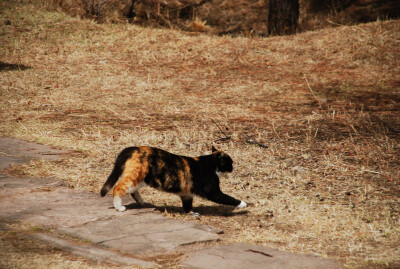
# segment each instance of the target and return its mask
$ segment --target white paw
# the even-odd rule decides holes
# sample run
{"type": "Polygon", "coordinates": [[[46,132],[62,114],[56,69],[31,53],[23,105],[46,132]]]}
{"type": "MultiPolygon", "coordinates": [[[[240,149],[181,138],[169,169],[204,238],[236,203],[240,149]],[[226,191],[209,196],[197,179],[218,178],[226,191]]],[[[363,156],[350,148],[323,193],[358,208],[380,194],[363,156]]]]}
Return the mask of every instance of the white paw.
{"type": "Polygon", "coordinates": [[[239,209],[241,209],[247,207],[247,203],[243,201],[241,201],[241,203],[236,207],[239,209]]]}
{"type": "Polygon", "coordinates": [[[197,218],[200,217],[200,214],[196,212],[192,212],[188,213],[188,215],[193,216],[197,218]]]}
{"type": "Polygon", "coordinates": [[[117,211],[122,212],[126,210],[126,207],[124,206],[122,206],[122,201],[120,197],[118,196],[114,196],[113,202],[114,206],[114,207],[117,211]]]}
{"type": "Polygon", "coordinates": [[[122,212],[126,211],[126,207],[124,206],[120,206],[122,207],[116,208],[117,211],[122,212]]]}

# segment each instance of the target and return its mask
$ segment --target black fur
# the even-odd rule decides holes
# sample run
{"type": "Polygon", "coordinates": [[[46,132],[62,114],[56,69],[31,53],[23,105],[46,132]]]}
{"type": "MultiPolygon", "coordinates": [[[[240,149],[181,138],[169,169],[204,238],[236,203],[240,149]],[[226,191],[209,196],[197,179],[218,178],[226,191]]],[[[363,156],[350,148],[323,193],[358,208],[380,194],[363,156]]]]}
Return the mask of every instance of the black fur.
{"type": "Polygon", "coordinates": [[[220,172],[232,172],[233,168],[233,161],[228,155],[217,152],[219,153],[199,157],[199,162],[193,162],[190,164],[193,176],[193,193],[214,202],[221,204],[227,205],[238,206],[241,201],[223,193],[220,188],[220,183],[218,175],[216,173],[217,169],[220,172]]]}
{"type": "Polygon", "coordinates": [[[102,188],[100,193],[103,198],[107,193],[115,184],[117,182],[123,171],[124,166],[126,161],[131,157],[133,152],[139,148],[135,147],[129,147],[127,148],[126,148],[118,155],[114,165],[114,167],[106,182],[104,184],[102,188]]]}

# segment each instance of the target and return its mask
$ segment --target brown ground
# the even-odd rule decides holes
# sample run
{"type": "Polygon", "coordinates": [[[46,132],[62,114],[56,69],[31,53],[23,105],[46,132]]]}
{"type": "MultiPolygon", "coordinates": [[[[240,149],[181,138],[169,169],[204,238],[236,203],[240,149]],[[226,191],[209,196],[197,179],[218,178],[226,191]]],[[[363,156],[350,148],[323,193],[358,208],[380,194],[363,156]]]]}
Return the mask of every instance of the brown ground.
{"type": "MultiPolygon", "coordinates": [[[[329,29],[285,37],[263,38],[236,38],[193,35],[171,30],[141,28],[135,25],[115,24],[98,24],[59,13],[40,10],[40,6],[22,1],[1,1],[0,16],[1,107],[0,135],[21,138],[75,151],[68,159],[55,162],[36,162],[12,169],[12,173],[64,179],[75,188],[98,192],[109,173],[117,153],[126,146],[137,145],[156,146],[175,153],[193,156],[209,153],[213,141],[226,135],[231,139],[217,142],[216,146],[231,155],[235,163],[234,173],[222,178],[222,190],[251,204],[247,209],[230,213],[228,209],[200,199],[195,199],[195,206],[202,217],[196,221],[223,228],[223,242],[249,242],[301,253],[312,253],[342,260],[348,265],[394,265],[400,263],[400,136],[400,94],[399,59],[400,21],[396,20],[329,29]]],[[[178,197],[146,189],[141,196],[171,217],[194,220],[191,216],[183,215],[178,197]]]]}

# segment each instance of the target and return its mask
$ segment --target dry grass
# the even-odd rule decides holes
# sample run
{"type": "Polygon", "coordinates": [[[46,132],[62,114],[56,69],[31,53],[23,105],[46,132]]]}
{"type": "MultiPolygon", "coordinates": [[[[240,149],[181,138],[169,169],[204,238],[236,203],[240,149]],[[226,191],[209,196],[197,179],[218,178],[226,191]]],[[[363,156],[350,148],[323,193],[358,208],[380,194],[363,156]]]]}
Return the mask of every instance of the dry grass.
{"type": "Polygon", "coordinates": [[[3,224],[0,228],[0,268],[16,268],[20,269],[37,268],[60,268],[71,269],[76,268],[82,269],[91,268],[102,269],[109,268],[109,266],[101,265],[95,262],[86,260],[85,258],[79,257],[56,249],[39,241],[33,239],[28,235],[35,231],[36,227],[24,227],[26,225],[13,224],[4,229],[3,224]]]}
{"type": "MultiPolygon", "coordinates": [[[[399,20],[390,21],[304,33],[295,36],[268,38],[241,38],[193,36],[177,31],[145,28],[132,25],[108,24],[99,25],[91,21],[72,18],[61,13],[42,11],[37,4],[26,1],[1,1],[0,42],[1,79],[0,134],[39,142],[74,151],[68,159],[56,162],[36,162],[14,169],[10,172],[39,176],[50,176],[66,180],[75,188],[98,192],[109,173],[117,153],[126,146],[147,145],[159,147],[178,154],[193,156],[209,153],[212,142],[222,135],[211,119],[214,119],[232,139],[217,145],[231,155],[235,162],[234,172],[222,179],[222,190],[252,204],[247,210],[231,212],[227,209],[197,198],[195,205],[203,216],[197,221],[223,228],[225,242],[250,242],[296,252],[316,254],[342,260],[349,266],[398,265],[400,254],[400,137],[399,20]],[[248,143],[249,139],[264,144],[267,148],[248,143]]],[[[193,219],[183,214],[177,197],[146,189],[142,197],[173,218],[193,219]]]]}
{"type": "MultiPolygon", "coordinates": [[[[41,5],[49,10],[61,10],[71,15],[94,20],[98,22],[129,22],[152,27],[164,27],[172,29],[180,29],[186,31],[202,32],[219,35],[267,36],[268,1],[263,0],[137,0],[132,6],[132,0],[43,0],[41,5]]],[[[299,31],[311,31],[343,25],[354,25],[360,23],[399,18],[400,14],[400,9],[395,0],[366,0],[362,1],[352,0],[325,0],[321,1],[299,0],[299,31]]]]}

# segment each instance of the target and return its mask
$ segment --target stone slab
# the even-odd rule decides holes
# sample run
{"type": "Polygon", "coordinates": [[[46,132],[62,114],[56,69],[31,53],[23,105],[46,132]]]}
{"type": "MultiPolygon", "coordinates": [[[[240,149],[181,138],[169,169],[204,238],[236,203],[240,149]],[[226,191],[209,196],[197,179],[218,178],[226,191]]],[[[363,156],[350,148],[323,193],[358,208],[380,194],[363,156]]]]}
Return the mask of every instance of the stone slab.
{"type": "MultiPolygon", "coordinates": [[[[192,222],[185,222],[167,218],[156,212],[154,208],[136,208],[121,212],[116,211],[112,206],[112,200],[110,196],[102,197],[98,194],[74,190],[59,186],[57,182],[49,180],[29,178],[10,178],[6,175],[0,175],[0,219],[25,222],[38,227],[51,228],[75,237],[108,247],[134,254],[151,255],[172,251],[177,247],[198,242],[214,241],[218,240],[218,235],[221,231],[208,226],[192,222]]],[[[133,201],[133,199],[126,197],[126,201],[133,201]]]]}
{"type": "MultiPolygon", "coordinates": [[[[148,264],[144,261],[120,257],[116,254],[98,247],[100,245],[129,253],[154,256],[156,254],[171,251],[180,246],[200,242],[218,240],[218,235],[221,231],[206,225],[169,219],[156,212],[154,208],[138,208],[129,206],[127,212],[117,212],[112,206],[112,197],[101,198],[99,194],[73,190],[65,187],[63,182],[50,179],[32,178],[14,178],[4,174],[0,174],[0,220],[18,221],[45,228],[51,228],[63,233],[89,241],[98,245],[72,245],[66,241],[47,234],[40,234],[38,239],[49,242],[66,250],[94,259],[104,258],[110,260],[125,260],[124,264],[130,264],[154,267],[154,263],[148,264]]],[[[0,169],[4,169],[13,164],[20,164],[25,163],[32,159],[54,160],[60,158],[65,151],[55,150],[50,147],[10,138],[0,137],[0,169]]]]}
{"type": "MultiPolygon", "coordinates": [[[[12,164],[24,164],[29,162],[30,160],[26,158],[22,157],[4,156],[0,155],[0,169],[5,169],[9,168],[12,164]]],[[[1,155],[1,151],[0,153],[1,155]]]]}
{"type": "Polygon", "coordinates": [[[29,159],[56,160],[59,159],[62,155],[68,152],[64,150],[59,150],[51,147],[18,139],[6,137],[0,137],[0,155],[2,158],[0,159],[2,166],[4,163],[11,162],[16,163],[25,161],[29,161],[29,159]]]}
{"type": "Polygon", "coordinates": [[[245,244],[232,244],[230,245],[222,245],[205,248],[195,252],[187,254],[189,255],[181,261],[182,265],[189,268],[204,269],[212,268],[227,269],[240,269],[244,268],[259,269],[298,269],[302,268],[313,269],[313,268],[318,269],[322,268],[327,269],[335,269],[342,268],[340,263],[332,259],[327,259],[312,255],[303,255],[280,251],[275,249],[261,246],[245,244]]]}
{"type": "Polygon", "coordinates": [[[0,170],[9,168],[12,164],[24,164],[34,159],[51,160],[56,160],[62,157],[62,155],[68,153],[68,151],[56,149],[46,145],[43,145],[30,142],[13,138],[4,137],[0,137],[0,170]]]}
{"type": "MultiPolygon", "coordinates": [[[[45,185],[34,188],[7,188],[0,191],[0,218],[8,220],[16,220],[26,222],[34,225],[52,228],[75,227],[90,222],[112,218],[121,216],[122,213],[118,212],[109,206],[112,206],[110,199],[103,198],[96,194],[59,187],[55,187],[45,185]]],[[[142,208],[144,209],[129,210],[123,213],[127,215],[135,215],[147,212],[154,212],[153,208],[142,208]]]]}
{"type": "Polygon", "coordinates": [[[211,229],[206,226],[191,222],[184,222],[177,220],[167,218],[155,213],[147,213],[134,217],[124,214],[116,218],[100,221],[91,222],[78,227],[61,229],[62,232],[74,237],[84,238],[93,242],[109,247],[136,254],[145,255],[152,255],[172,251],[177,247],[198,242],[217,241],[219,236],[211,229]]]}
{"type": "Polygon", "coordinates": [[[0,174],[0,195],[1,197],[3,191],[6,195],[10,191],[6,189],[27,188],[32,188],[44,186],[53,186],[57,185],[60,186],[67,185],[61,181],[57,181],[53,179],[45,178],[30,178],[8,177],[10,176],[4,174],[0,174]]]}
{"type": "Polygon", "coordinates": [[[153,262],[138,259],[124,255],[118,253],[113,251],[108,250],[91,245],[85,244],[80,244],[66,240],[60,238],[49,234],[41,233],[35,233],[28,236],[45,242],[55,247],[64,251],[67,251],[76,255],[83,256],[99,263],[105,262],[113,264],[119,266],[139,266],[145,268],[156,268],[160,266],[153,262]]]}

